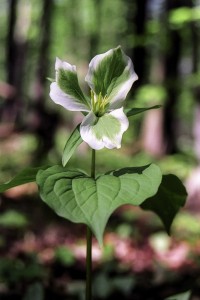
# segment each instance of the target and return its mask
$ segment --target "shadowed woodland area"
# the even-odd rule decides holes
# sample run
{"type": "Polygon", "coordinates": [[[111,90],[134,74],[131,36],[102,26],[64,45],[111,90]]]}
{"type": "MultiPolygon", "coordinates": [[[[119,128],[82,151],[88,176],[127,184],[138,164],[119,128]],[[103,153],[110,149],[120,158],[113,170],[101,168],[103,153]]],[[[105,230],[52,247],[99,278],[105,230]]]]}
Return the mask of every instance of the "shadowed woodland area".
{"type": "MultiPolygon", "coordinates": [[[[93,242],[94,300],[108,299],[162,300],[175,294],[191,290],[191,300],[200,300],[200,1],[195,0],[43,0],[0,0],[0,179],[0,183],[7,181],[20,171],[30,166],[60,164],[64,145],[71,132],[82,119],[81,114],[68,112],[53,103],[49,96],[49,78],[55,78],[55,57],[59,58],[77,66],[80,84],[85,91],[89,93],[84,80],[90,60],[95,56],[119,45],[132,60],[139,79],[134,83],[126,102],[126,107],[148,107],[161,104],[161,109],[151,110],[131,118],[129,130],[123,136],[122,148],[118,150],[101,150],[97,152],[97,171],[104,172],[125,166],[142,166],[156,161],[164,174],[174,173],[185,183],[188,193],[187,204],[174,220],[170,237],[166,234],[158,217],[151,213],[133,207],[125,206],[117,210],[110,219],[105,234],[104,248],[100,249],[95,238],[93,242]]],[[[63,299],[76,300],[83,299],[85,272],[85,226],[74,224],[56,216],[39,198],[36,185],[31,183],[9,190],[0,196],[0,300],[40,300],[63,299]]],[[[69,162],[69,167],[76,167],[88,171],[90,167],[90,149],[83,142],[69,162]]]]}

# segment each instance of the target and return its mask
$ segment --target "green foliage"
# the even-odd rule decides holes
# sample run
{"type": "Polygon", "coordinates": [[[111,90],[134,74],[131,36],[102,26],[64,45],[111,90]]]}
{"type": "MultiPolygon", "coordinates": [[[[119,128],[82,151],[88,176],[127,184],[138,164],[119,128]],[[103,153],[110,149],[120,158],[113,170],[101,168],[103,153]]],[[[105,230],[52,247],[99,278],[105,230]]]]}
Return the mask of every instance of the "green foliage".
{"type": "Polygon", "coordinates": [[[45,274],[45,272],[42,266],[40,266],[35,258],[30,257],[30,259],[26,262],[19,259],[1,258],[0,261],[0,281],[9,284],[11,284],[24,281],[24,280],[28,281],[29,280],[44,278],[45,274]]]}
{"type": "Polygon", "coordinates": [[[100,299],[106,299],[115,291],[119,292],[123,295],[126,296],[130,295],[130,293],[134,285],[135,281],[133,276],[129,276],[125,275],[124,276],[120,275],[116,277],[113,278],[108,275],[107,272],[102,272],[95,278],[94,285],[94,295],[100,299]]]}
{"type": "Polygon", "coordinates": [[[183,25],[183,23],[188,22],[192,20],[192,9],[188,7],[182,7],[172,10],[169,17],[169,21],[172,25],[179,26],[183,25]]]}
{"type": "Polygon", "coordinates": [[[62,246],[60,246],[56,248],[55,253],[55,259],[56,259],[61,263],[66,266],[70,266],[74,264],[75,260],[75,258],[72,251],[66,247],[62,246]]]}
{"type": "Polygon", "coordinates": [[[6,227],[9,228],[22,228],[27,226],[28,222],[28,220],[25,215],[21,213],[14,210],[8,210],[3,213],[0,214],[0,226],[6,227]]]}
{"type": "Polygon", "coordinates": [[[99,10],[98,12],[96,9],[97,16],[99,17],[95,20],[98,20],[97,27],[97,33],[99,33],[100,37],[100,42],[101,42],[100,46],[102,50],[104,50],[113,47],[113,45],[117,45],[119,43],[119,39],[123,45],[127,43],[127,40],[124,35],[125,35],[127,29],[127,25],[126,20],[125,22],[127,12],[127,8],[123,1],[119,0],[115,0],[115,4],[113,7],[113,2],[111,1],[103,0],[102,3],[101,1],[102,5],[99,10]],[[112,20],[112,26],[110,26],[110,20],[112,20]]]}
{"type": "Polygon", "coordinates": [[[27,168],[27,169],[22,171],[16,175],[13,179],[6,183],[0,185],[0,193],[2,193],[11,188],[21,185],[31,182],[35,182],[37,172],[41,169],[45,169],[47,167],[38,167],[34,168],[27,168]]]}
{"type": "Polygon", "coordinates": [[[33,153],[38,150],[36,150],[38,146],[37,139],[35,135],[33,134],[28,134],[24,133],[26,134],[14,135],[9,135],[7,139],[3,141],[2,139],[0,142],[0,154],[2,159],[0,161],[0,184],[9,180],[16,172],[16,170],[22,170],[27,167],[31,160],[33,153]],[[10,147],[8,148],[7,146],[9,143],[10,147]]]}
{"type": "Polygon", "coordinates": [[[145,84],[147,85],[142,85],[137,91],[136,93],[135,100],[136,105],[140,106],[141,105],[145,106],[149,106],[149,104],[156,104],[163,105],[165,102],[166,96],[167,96],[165,88],[161,85],[149,84],[145,84]]]}
{"type": "Polygon", "coordinates": [[[131,225],[129,224],[124,223],[120,224],[118,227],[117,225],[116,231],[119,236],[123,238],[127,238],[130,237],[133,231],[133,229],[131,225]]]}
{"type": "Polygon", "coordinates": [[[155,105],[155,106],[143,108],[131,108],[125,109],[125,114],[126,112],[127,117],[131,117],[131,116],[139,114],[148,110],[155,109],[157,109],[161,107],[161,105],[155,105]]]}
{"type": "Polygon", "coordinates": [[[105,262],[107,262],[113,259],[114,253],[114,245],[106,244],[105,244],[104,248],[101,250],[103,250],[102,252],[103,256],[102,254],[102,260],[105,262]]]}
{"type": "Polygon", "coordinates": [[[71,134],[66,143],[64,149],[62,158],[62,162],[63,166],[66,166],[67,163],[73,154],[76,149],[82,142],[83,141],[80,135],[80,123],[71,134]]]}
{"type": "Polygon", "coordinates": [[[182,239],[186,240],[191,243],[192,243],[199,239],[200,225],[200,217],[197,215],[192,214],[188,212],[185,211],[180,214],[177,215],[173,224],[173,231],[176,236],[180,239],[182,239]]]}
{"type": "MultiPolygon", "coordinates": [[[[159,161],[159,166],[163,172],[163,173],[168,174],[174,174],[180,178],[183,179],[187,178],[191,171],[195,166],[196,165],[196,161],[192,155],[189,156],[188,154],[173,154],[175,155],[170,155],[163,157],[163,159],[159,161]]],[[[185,149],[187,146],[185,142],[185,144],[185,149]]]]}
{"type": "Polygon", "coordinates": [[[199,21],[200,19],[200,9],[198,6],[193,8],[187,7],[180,7],[172,10],[169,17],[169,21],[171,25],[172,26],[176,28],[181,28],[184,24],[188,24],[190,22],[195,21],[199,21]]]}
{"type": "MultiPolygon", "coordinates": [[[[54,209],[57,214],[76,223],[85,223],[92,229],[100,244],[102,244],[103,234],[105,227],[110,216],[115,209],[124,204],[141,205],[142,208],[154,211],[161,219],[168,233],[173,220],[179,209],[184,205],[186,197],[186,190],[178,178],[173,175],[164,175],[160,186],[161,174],[158,167],[153,165],[138,168],[125,168],[107,173],[98,177],[94,180],[84,173],[76,170],[69,170],[60,166],[37,168],[31,168],[21,172],[9,182],[0,186],[0,191],[3,192],[8,189],[15,186],[36,180],[40,188],[41,197],[48,205],[54,209]]],[[[6,226],[25,226],[27,221],[16,213],[11,211],[1,216],[0,223],[6,226]]],[[[75,135],[69,138],[66,149],[70,149],[66,153],[65,162],[76,147],[76,141],[79,141],[79,132],[76,128],[75,135]]]]}
{"type": "Polygon", "coordinates": [[[143,201],[156,193],[161,181],[161,173],[159,168],[155,165],[145,166],[147,167],[135,168],[125,168],[105,175],[101,175],[95,179],[91,178],[84,173],[74,170],[69,170],[59,166],[54,166],[44,170],[40,170],[36,178],[40,193],[41,198],[59,215],[73,222],[86,224],[90,227],[100,244],[102,244],[104,230],[108,220],[113,211],[124,204],[140,205],[143,201]]]}
{"type": "Polygon", "coordinates": [[[143,203],[141,205],[142,208],[146,210],[151,210],[155,212],[161,219],[165,227],[167,232],[169,233],[172,222],[180,207],[184,206],[186,199],[187,193],[185,188],[181,181],[174,175],[169,174],[171,175],[164,175],[160,186],[159,187],[157,194],[152,197],[148,199],[143,203]]]}

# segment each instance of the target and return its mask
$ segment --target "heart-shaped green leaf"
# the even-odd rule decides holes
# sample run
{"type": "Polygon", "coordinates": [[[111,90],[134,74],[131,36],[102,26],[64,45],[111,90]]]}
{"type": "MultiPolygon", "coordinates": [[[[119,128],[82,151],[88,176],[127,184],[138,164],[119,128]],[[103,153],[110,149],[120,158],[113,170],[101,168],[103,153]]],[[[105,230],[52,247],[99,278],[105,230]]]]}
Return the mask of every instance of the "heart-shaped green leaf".
{"type": "Polygon", "coordinates": [[[55,166],[48,169],[39,171],[36,180],[39,187],[41,197],[58,215],[76,223],[84,223],[90,227],[100,244],[102,245],[103,233],[108,220],[113,211],[120,206],[125,204],[140,205],[143,201],[156,193],[160,184],[162,176],[160,169],[154,164],[143,168],[143,171],[138,172],[134,167],[131,174],[131,168],[128,168],[128,173],[123,168],[123,172],[117,171],[117,174],[114,173],[100,176],[98,178],[94,179],[79,171],[75,170],[68,170],[60,166],[55,166]]]}
{"type": "Polygon", "coordinates": [[[63,153],[62,162],[63,166],[66,166],[67,163],[73,154],[76,149],[82,142],[83,141],[80,135],[80,124],[79,124],[72,133],[66,143],[64,149],[63,153]]]}
{"type": "Polygon", "coordinates": [[[155,105],[155,106],[143,108],[131,108],[125,109],[125,115],[126,113],[127,117],[130,117],[137,114],[142,113],[148,110],[155,109],[157,109],[161,107],[161,105],[155,105]]]}
{"type": "Polygon", "coordinates": [[[170,233],[170,228],[175,216],[181,207],[184,206],[186,200],[187,194],[186,190],[180,179],[174,175],[170,174],[168,175],[164,175],[160,186],[159,187],[158,192],[152,197],[148,199],[144,202],[141,205],[142,208],[146,210],[150,210],[154,212],[159,216],[163,223],[167,232],[170,233]]]}
{"type": "Polygon", "coordinates": [[[41,169],[44,169],[48,167],[46,166],[42,167],[28,168],[24,170],[19,173],[13,178],[8,182],[4,183],[0,185],[0,193],[2,193],[11,188],[21,185],[31,182],[33,182],[36,180],[36,176],[37,172],[41,169]]]}

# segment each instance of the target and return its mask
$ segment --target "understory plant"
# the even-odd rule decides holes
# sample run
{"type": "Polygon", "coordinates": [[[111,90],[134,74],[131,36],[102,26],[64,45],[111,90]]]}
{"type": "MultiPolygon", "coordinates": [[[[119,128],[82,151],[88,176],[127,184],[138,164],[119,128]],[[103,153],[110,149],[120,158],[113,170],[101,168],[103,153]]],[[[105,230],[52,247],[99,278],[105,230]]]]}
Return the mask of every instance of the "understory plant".
{"type": "Polygon", "coordinates": [[[169,233],[172,222],[179,209],[185,204],[187,194],[185,188],[179,179],[174,174],[162,175],[160,168],[155,164],[140,166],[125,167],[121,169],[108,171],[102,175],[96,172],[95,154],[97,150],[104,148],[112,149],[121,147],[123,133],[129,128],[129,118],[150,109],[156,109],[160,106],[124,109],[126,97],[134,82],[138,78],[134,70],[131,59],[125,55],[120,46],[94,57],[90,62],[88,72],[85,79],[90,89],[89,96],[84,93],[79,85],[76,67],[57,58],[55,65],[55,78],[50,86],[50,97],[54,102],[71,111],[80,111],[83,115],[83,120],[72,132],[65,145],[62,158],[62,164],[35,168],[29,168],[21,172],[10,181],[0,186],[0,193],[15,186],[34,181],[38,186],[40,196],[43,201],[54,210],[57,215],[76,223],[83,223],[87,226],[86,247],[86,283],[85,300],[92,300],[92,236],[96,237],[100,246],[103,247],[103,235],[109,218],[114,211],[122,205],[128,204],[139,206],[143,209],[155,212],[161,219],[167,232],[169,233]],[[67,164],[76,149],[83,141],[87,143],[91,149],[91,170],[90,174],[78,169],[67,168],[67,164]]]}

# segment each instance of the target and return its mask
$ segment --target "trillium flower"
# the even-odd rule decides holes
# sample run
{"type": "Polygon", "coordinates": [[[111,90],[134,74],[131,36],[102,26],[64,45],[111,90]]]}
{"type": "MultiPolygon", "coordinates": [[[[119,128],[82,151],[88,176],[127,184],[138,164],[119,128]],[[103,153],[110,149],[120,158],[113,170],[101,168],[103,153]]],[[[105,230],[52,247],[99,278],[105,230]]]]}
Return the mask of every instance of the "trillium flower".
{"type": "Polygon", "coordinates": [[[124,101],[134,81],[138,79],[133,67],[131,59],[125,55],[120,46],[104,53],[96,56],[92,59],[89,65],[89,69],[85,79],[91,89],[91,93],[90,97],[85,96],[80,87],[78,81],[76,66],[72,65],[57,58],[55,63],[56,77],[55,81],[50,85],[50,96],[53,101],[70,111],[79,111],[83,112],[85,116],[80,126],[80,134],[83,140],[93,149],[98,150],[105,147],[110,149],[115,148],[120,148],[123,133],[126,131],[129,125],[128,119],[123,110],[124,101]]]}

